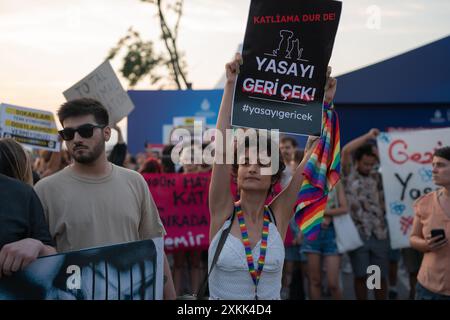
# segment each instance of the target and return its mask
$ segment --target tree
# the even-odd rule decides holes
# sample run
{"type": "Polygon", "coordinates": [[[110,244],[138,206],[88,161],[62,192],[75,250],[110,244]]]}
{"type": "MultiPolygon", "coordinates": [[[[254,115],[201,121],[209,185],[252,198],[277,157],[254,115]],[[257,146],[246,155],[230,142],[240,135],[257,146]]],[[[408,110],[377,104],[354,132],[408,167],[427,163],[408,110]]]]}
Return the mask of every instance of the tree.
{"type": "Polygon", "coordinates": [[[126,53],[123,59],[123,65],[120,71],[125,78],[129,81],[129,85],[133,87],[146,76],[150,76],[150,83],[154,84],[158,83],[162,80],[162,76],[158,74],[157,69],[159,67],[167,68],[171,79],[179,89],[192,89],[192,84],[187,79],[186,65],[183,54],[178,50],[177,43],[179,26],[183,11],[184,0],[174,0],[164,6],[164,0],[140,0],[143,2],[151,3],[157,7],[157,15],[160,23],[161,35],[166,50],[166,54],[159,54],[154,49],[154,45],[152,41],[144,41],[138,32],[134,30],[130,27],[126,35],[119,40],[116,46],[110,49],[107,59],[113,59],[125,47],[126,53]],[[175,24],[171,27],[168,22],[168,16],[172,14],[175,15],[175,24]]]}

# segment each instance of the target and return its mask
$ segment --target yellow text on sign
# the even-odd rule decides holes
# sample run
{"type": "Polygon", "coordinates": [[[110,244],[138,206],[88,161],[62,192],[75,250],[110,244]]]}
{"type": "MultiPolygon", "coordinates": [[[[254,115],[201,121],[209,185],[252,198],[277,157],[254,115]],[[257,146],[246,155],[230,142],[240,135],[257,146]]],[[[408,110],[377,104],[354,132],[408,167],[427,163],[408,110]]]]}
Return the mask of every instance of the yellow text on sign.
{"type": "Polygon", "coordinates": [[[20,129],[31,131],[42,132],[48,134],[57,134],[57,129],[55,128],[49,128],[31,125],[13,121],[9,120],[6,120],[4,125],[20,129]]]}
{"type": "Polygon", "coordinates": [[[6,108],[6,113],[9,114],[21,116],[29,118],[32,118],[41,120],[54,121],[53,115],[49,114],[34,112],[17,109],[9,107],[6,108]]]}

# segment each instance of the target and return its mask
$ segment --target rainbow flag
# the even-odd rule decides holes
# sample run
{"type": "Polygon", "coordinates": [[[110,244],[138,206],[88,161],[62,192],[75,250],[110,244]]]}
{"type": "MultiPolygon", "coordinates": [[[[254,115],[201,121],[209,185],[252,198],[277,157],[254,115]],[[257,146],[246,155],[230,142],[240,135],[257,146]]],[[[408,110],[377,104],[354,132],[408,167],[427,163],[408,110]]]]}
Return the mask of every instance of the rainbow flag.
{"type": "Polygon", "coordinates": [[[309,240],[315,240],[319,234],[320,228],[327,202],[329,192],[340,179],[340,137],[338,116],[332,105],[324,104],[323,125],[321,137],[309,160],[305,166],[303,174],[304,178],[301,188],[298,194],[298,198],[295,210],[295,221],[305,236],[309,240]]]}

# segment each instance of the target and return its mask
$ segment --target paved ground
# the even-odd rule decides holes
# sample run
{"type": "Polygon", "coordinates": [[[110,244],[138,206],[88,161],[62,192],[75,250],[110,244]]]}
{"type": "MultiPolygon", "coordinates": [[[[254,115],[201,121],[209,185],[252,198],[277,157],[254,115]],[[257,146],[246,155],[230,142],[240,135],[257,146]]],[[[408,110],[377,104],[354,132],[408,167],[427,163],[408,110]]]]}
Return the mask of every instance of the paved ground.
{"type": "MultiPolygon", "coordinates": [[[[349,263],[348,256],[344,255],[342,261],[341,284],[341,288],[343,288],[343,293],[344,299],[349,300],[354,300],[355,296],[353,286],[353,275],[351,271],[351,267],[349,263]]],[[[402,259],[400,259],[398,270],[397,288],[398,294],[397,299],[403,300],[408,299],[409,293],[409,282],[408,275],[403,265],[402,259]]],[[[369,291],[368,299],[373,299],[373,292],[369,291]]],[[[325,297],[326,299],[330,299],[330,297],[325,297]]]]}
{"type": "MultiPolygon", "coordinates": [[[[351,270],[351,266],[347,255],[343,255],[342,261],[341,276],[341,288],[343,288],[343,295],[344,299],[349,300],[354,300],[355,296],[353,286],[353,275],[351,270]]],[[[397,288],[398,294],[397,299],[403,300],[408,299],[409,293],[409,282],[408,275],[403,264],[402,257],[400,260],[398,267],[398,273],[397,288]]],[[[189,283],[186,282],[184,290],[186,294],[190,292],[189,283]]],[[[184,279],[189,279],[189,273],[186,268],[184,271],[184,279]]],[[[373,299],[373,293],[369,289],[369,299],[373,299]]],[[[307,293],[307,284],[305,280],[305,287],[304,292],[307,293]]],[[[325,294],[324,299],[330,299],[332,298],[326,295],[326,289],[325,294]]],[[[169,261],[173,263],[173,262],[170,255],[169,261]]]]}

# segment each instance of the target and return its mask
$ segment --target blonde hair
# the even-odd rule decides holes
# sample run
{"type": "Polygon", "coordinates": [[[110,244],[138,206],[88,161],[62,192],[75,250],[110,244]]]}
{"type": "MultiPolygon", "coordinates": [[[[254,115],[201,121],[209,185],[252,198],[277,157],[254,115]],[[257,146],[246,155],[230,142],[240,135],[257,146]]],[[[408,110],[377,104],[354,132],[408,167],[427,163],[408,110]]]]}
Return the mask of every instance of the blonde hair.
{"type": "Polygon", "coordinates": [[[19,143],[12,139],[8,138],[0,139],[0,173],[10,177],[17,179],[26,183],[32,186],[33,184],[33,178],[32,173],[31,160],[28,154],[22,147],[19,143]]]}

